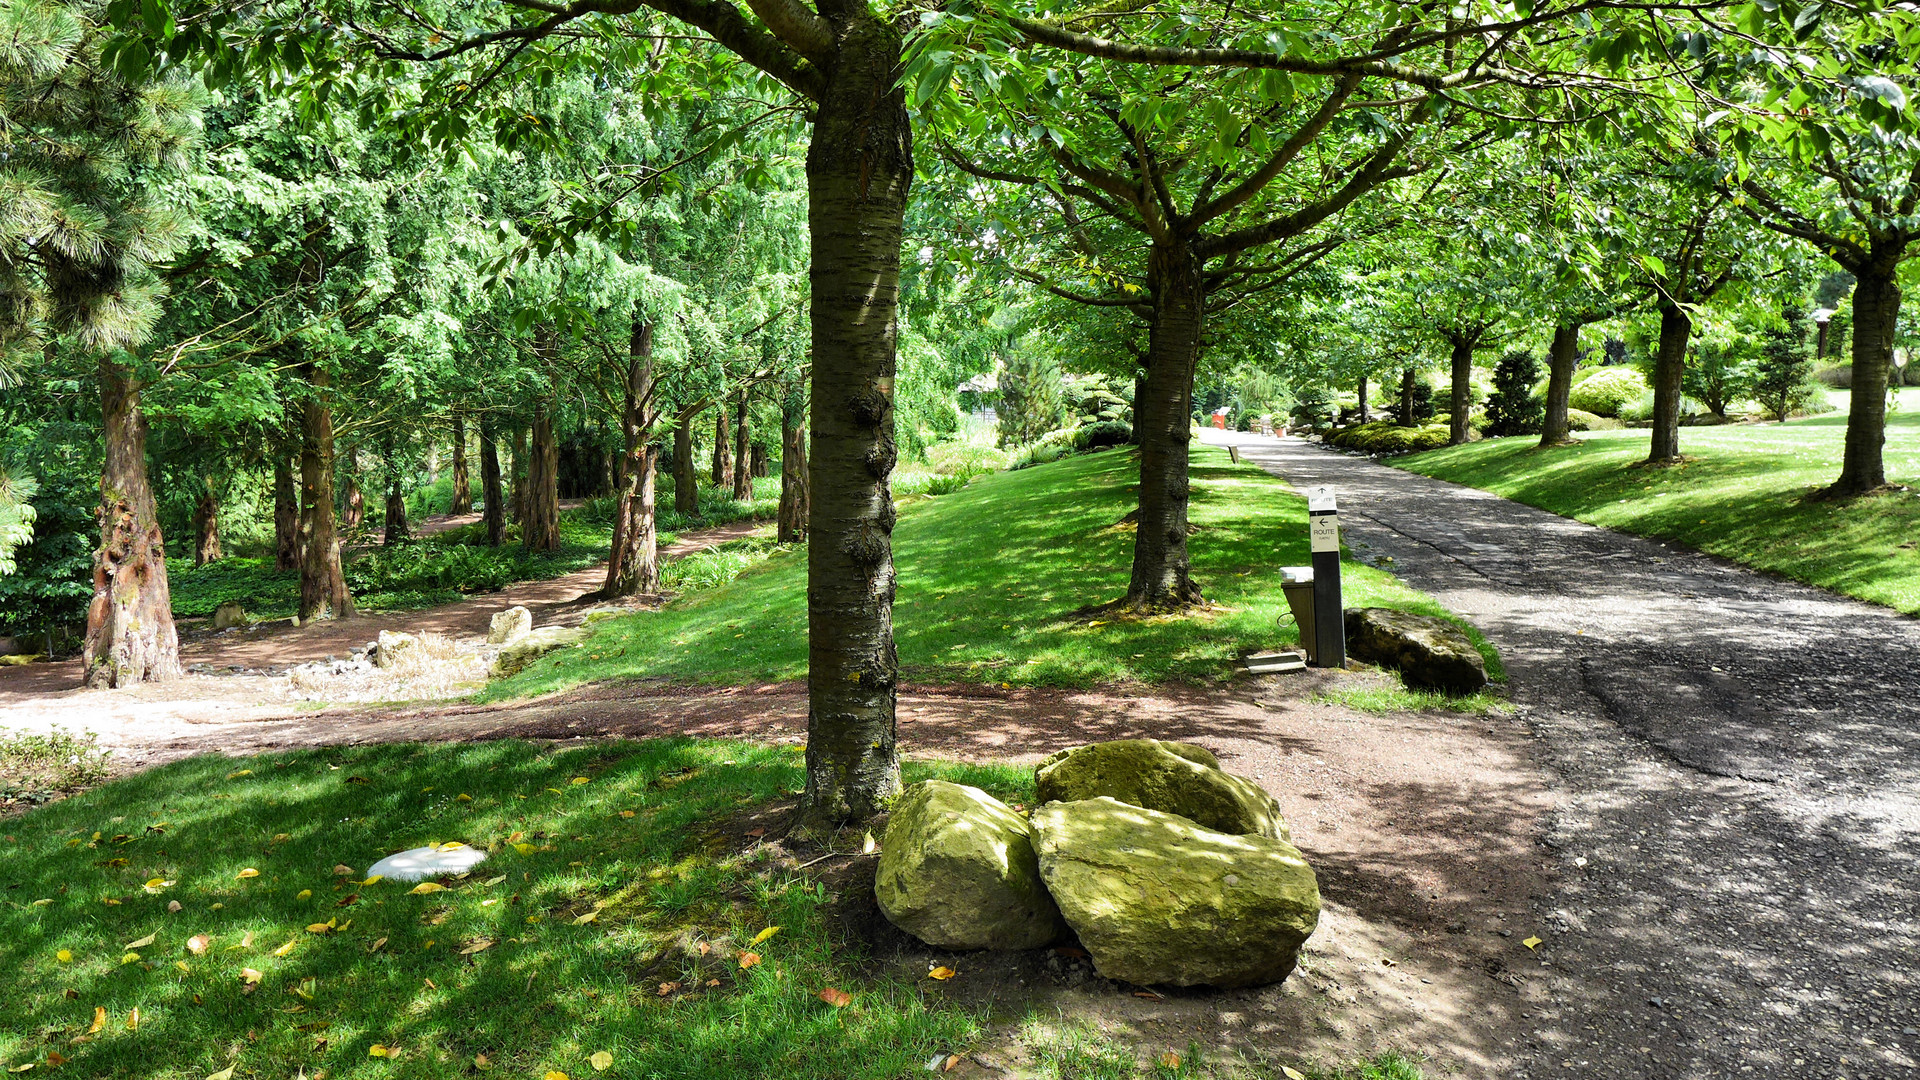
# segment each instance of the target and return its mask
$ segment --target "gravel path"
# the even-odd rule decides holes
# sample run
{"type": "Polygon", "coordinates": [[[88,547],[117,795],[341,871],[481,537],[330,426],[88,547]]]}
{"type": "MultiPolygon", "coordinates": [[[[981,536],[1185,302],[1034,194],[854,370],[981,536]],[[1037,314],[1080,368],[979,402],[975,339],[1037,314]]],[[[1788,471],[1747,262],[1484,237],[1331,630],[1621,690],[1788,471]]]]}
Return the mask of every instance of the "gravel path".
{"type": "Polygon", "coordinates": [[[1330,482],[1339,494],[1344,538],[1364,560],[1383,563],[1481,628],[1503,651],[1516,704],[1558,780],[1544,840],[1555,883],[1535,904],[1543,925],[1539,980],[1522,988],[1533,1001],[1513,1039],[1514,1076],[1914,1078],[1920,1070],[1920,680],[1920,623],[1883,609],[1782,581],[1676,547],[1599,529],[1481,492],[1285,439],[1209,432],[1207,442],[1239,444],[1244,457],[1300,486],[1330,482]]]}

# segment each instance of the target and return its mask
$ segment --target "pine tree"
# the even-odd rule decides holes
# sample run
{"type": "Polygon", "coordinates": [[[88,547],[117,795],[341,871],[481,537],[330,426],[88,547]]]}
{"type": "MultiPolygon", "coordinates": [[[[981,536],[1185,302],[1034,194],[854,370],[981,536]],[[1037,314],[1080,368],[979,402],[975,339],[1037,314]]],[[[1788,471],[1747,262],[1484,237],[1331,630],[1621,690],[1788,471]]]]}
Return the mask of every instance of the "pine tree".
{"type": "Polygon", "coordinates": [[[1491,437],[1532,434],[1538,434],[1544,417],[1544,403],[1534,395],[1533,389],[1539,378],[1539,364],[1531,352],[1515,351],[1504,355],[1496,364],[1493,375],[1493,391],[1486,404],[1486,434],[1491,437]]]}
{"type": "Polygon", "coordinates": [[[101,486],[101,534],[83,658],[88,685],[99,687],[170,678],[180,673],[159,522],[146,467],[146,424],[140,409],[141,384],[127,352],[145,341],[157,316],[162,287],[152,266],[177,250],[184,224],[164,203],[156,186],[166,171],[184,164],[197,130],[196,98],[184,84],[162,81],[131,85],[103,64],[99,48],[105,36],[85,4],[17,0],[0,6],[0,364],[18,371],[52,341],[97,358],[106,453],[101,486]]]}
{"type": "Polygon", "coordinates": [[[1002,401],[998,421],[1001,446],[1016,446],[1030,443],[1060,426],[1066,411],[1061,373],[1052,358],[1036,350],[1015,349],[1007,357],[999,381],[1002,401]]]}
{"type": "Polygon", "coordinates": [[[1810,347],[1806,312],[1790,306],[1783,313],[1782,324],[1766,329],[1750,393],[1773,420],[1785,420],[1792,409],[1800,389],[1806,382],[1812,367],[1812,351],[1810,347]]]}

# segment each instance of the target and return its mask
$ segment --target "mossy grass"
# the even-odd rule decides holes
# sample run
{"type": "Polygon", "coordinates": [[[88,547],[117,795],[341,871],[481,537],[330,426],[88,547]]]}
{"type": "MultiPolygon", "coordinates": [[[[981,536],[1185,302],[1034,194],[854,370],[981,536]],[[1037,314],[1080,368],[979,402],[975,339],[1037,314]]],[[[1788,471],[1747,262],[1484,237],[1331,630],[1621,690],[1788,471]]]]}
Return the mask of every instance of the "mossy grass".
{"type": "MultiPolygon", "coordinates": [[[[502,1076],[596,1075],[590,1056],[607,1051],[623,1076],[884,1078],[907,1074],[936,1051],[974,1039],[981,1020],[963,1009],[927,1003],[914,983],[863,974],[826,928],[827,888],[718,840],[717,825],[797,791],[804,781],[799,748],[663,739],[556,747],[518,742],[325,748],[239,759],[207,755],[150,770],[0,823],[0,877],[8,883],[0,952],[8,992],[0,997],[0,1066],[64,1076],[199,1080],[233,1065],[233,1080],[325,1074],[338,1079],[471,1077],[479,1054],[502,1076]],[[689,930],[743,944],[771,925],[781,930],[754,946],[761,963],[665,996],[638,974],[669,938],[689,930]],[[471,874],[427,895],[395,882],[360,883],[373,860],[396,849],[446,840],[488,847],[490,857],[471,874]],[[851,992],[852,1004],[836,1009],[816,996],[829,986],[851,992]]],[[[907,780],[939,776],[984,786],[1009,799],[1031,799],[1031,776],[1021,769],[913,763],[907,780]]]]}
{"type": "MultiPolygon", "coordinates": [[[[1834,480],[1840,470],[1846,423],[1844,413],[1771,424],[1686,428],[1680,433],[1684,462],[1657,468],[1636,467],[1649,449],[1645,429],[1580,434],[1573,445],[1539,451],[1527,437],[1488,440],[1394,460],[1397,467],[1483,489],[1559,514],[1638,535],[1673,541],[1762,570],[1911,613],[1920,613],[1920,550],[1911,545],[1920,529],[1920,497],[1909,491],[1895,490],[1849,500],[1825,500],[1808,497],[1834,480]]],[[[1904,408],[1889,414],[1885,455],[1887,478],[1894,484],[1920,484],[1920,399],[1906,398],[1904,408]]]]}
{"type": "MultiPolygon", "coordinates": [[[[1251,463],[1233,464],[1222,448],[1194,447],[1191,558],[1211,607],[1178,616],[1130,619],[1085,614],[1125,593],[1134,537],[1122,519],[1134,508],[1138,466],[1128,449],[1113,449],[979,478],[952,494],[903,500],[893,543],[899,578],[894,624],[903,678],[923,682],[969,682],[1076,687],[1115,682],[1209,681],[1227,676],[1237,655],[1296,642],[1281,586],[1281,567],[1309,563],[1304,498],[1251,463]]],[[[735,683],[804,678],[807,659],[804,550],[777,553],[729,584],[682,599],[660,611],[605,621],[584,647],[555,653],[514,678],[491,685],[482,696],[491,699],[531,696],[596,681],[632,677],[735,683]]],[[[1343,569],[1348,607],[1387,606],[1450,617],[1436,602],[1383,571],[1349,560],[1343,569]]],[[[1474,632],[1495,678],[1504,678],[1498,655],[1474,632]]]]}

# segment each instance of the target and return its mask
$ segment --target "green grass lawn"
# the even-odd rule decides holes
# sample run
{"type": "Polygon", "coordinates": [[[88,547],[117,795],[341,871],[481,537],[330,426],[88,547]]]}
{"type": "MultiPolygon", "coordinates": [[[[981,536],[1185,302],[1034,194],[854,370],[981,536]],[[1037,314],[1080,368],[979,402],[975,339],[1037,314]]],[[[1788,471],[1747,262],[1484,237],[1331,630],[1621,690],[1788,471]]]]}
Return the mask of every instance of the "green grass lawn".
{"type": "MultiPolygon", "coordinates": [[[[1683,464],[1659,468],[1631,467],[1646,456],[1650,434],[1644,429],[1584,433],[1576,446],[1541,451],[1526,437],[1489,440],[1398,459],[1396,466],[1483,489],[1579,520],[1640,535],[1671,540],[1763,570],[1913,613],[1920,612],[1920,551],[1908,545],[1920,536],[1920,497],[1900,491],[1841,503],[1806,500],[1808,492],[1828,485],[1839,473],[1846,422],[1844,412],[1780,424],[1682,428],[1683,464]]],[[[1920,484],[1920,389],[1889,417],[1885,457],[1888,480],[1897,484],[1920,484]]]]}
{"type": "MultiPolygon", "coordinates": [[[[828,885],[744,842],[773,801],[796,793],[804,782],[800,749],[718,741],[658,740],[563,746],[520,742],[344,747],[236,758],[208,755],[147,771],[0,823],[0,972],[0,1067],[18,1075],[154,1080],[550,1078],[893,1078],[920,1074],[929,1059],[1000,1039],[989,1023],[1011,1020],[1046,1080],[1269,1080],[1302,1075],[1271,1063],[1210,1060],[1193,1049],[1178,1062],[1141,1069],[1135,1051],[1107,1034],[1079,1036],[1081,1020],[1053,1009],[991,1017],[923,980],[889,975],[837,932],[828,885]],[[373,860],[396,849],[452,840],[488,850],[473,872],[419,886],[364,877],[373,860]],[[708,942],[712,959],[656,962],[673,940],[708,942]],[[849,996],[837,1007],[820,995],[830,989],[849,996]]],[[[1031,769],[909,761],[906,782],[938,777],[982,787],[1008,800],[1033,800],[1031,769]]],[[[1348,1067],[1307,1066],[1297,1046],[1273,1046],[1314,1080],[1419,1080],[1419,1069],[1392,1052],[1348,1067]]]]}
{"type": "MultiPolygon", "coordinates": [[[[908,680],[1079,686],[1118,681],[1203,680],[1226,675],[1240,651],[1291,644],[1297,637],[1290,621],[1282,629],[1281,567],[1309,563],[1304,499],[1255,465],[1230,463],[1224,449],[1195,446],[1191,520],[1202,529],[1190,539],[1194,573],[1217,609],[1178,618],[1089,620],[1074,613],[1125,593],[1134,535],[1116,523],[1133,508],[1138,466],[1127,450],[1110,450],[1022,470],[985,475],[953,494],[905,500],[894,536],[899,585],[894,615],[901,670],[908,680]]],[[[805,552],[782,550],[736,580],[655,611],[603,622],[584,647],[556,652],[518,676],[489,686],[484,696],[494,699],[540,694],[593,681],[625,677],[660,677],[688,681],[737,682],[803,678],[806,658],[805,552]]],[[[1350,561],[1344,567],[1347,606],[1391,606],[1445,616],[1438,604],[1384,572],[1350,561]]],[[[1492,675],[1500,675],[1499,659],[1478,635],[1492,675]]]]}
{"type": "MultiPolygon", "coordinates": [[[[980,1018],[957,1008],[929,1006],[914,983],[860,977],[834,947],[820,914],[826,889],[713,844],[709,825],[803,785],[799,748],[659,740],[560,749],[517,742],[334,748],[237,760],[209,755],[143,773],[0,824],[0,877],[7,885],[0,923],[0,1066],[61,1076],[201,1080],[233,1065],[233,1077],[472,1077],[477,1054],[506,1077],[598,1076],[590,1056],[607,1051],[619,1077],[897,1077],[978,1033],[980,1018]],[[371,862],[396,849],[451,840],[489,849],[489,859],[472,873],[426,895],[398,882],[359,883],[371,862]],[[686,980],[680,969],[642,972],[668,939],[688,929],[763,958],[757,966],[719,965],[721,983],[660,997],[658,983],[686,980]],[[835,1009],[816,996],[829,986],[853,993],[853,1004],[835,1009]]],[[[1030,800],[1028,770],[909,763],[908,781],[939,775],[1030,800]]]]}

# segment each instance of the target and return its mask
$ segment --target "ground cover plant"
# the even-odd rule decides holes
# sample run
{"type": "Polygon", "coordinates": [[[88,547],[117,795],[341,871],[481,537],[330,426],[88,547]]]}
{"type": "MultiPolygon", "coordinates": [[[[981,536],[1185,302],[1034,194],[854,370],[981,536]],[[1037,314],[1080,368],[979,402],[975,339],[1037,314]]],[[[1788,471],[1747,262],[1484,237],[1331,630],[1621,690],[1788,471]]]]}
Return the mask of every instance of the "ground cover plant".
{"type": "MultiPolygon", "coordinates": [[[[980,478],[952,494],[903,500],[894,537],[900,574],[895,631],[903,673],[915,680],[1070,686],[1121,681],[1204,680],[1224,676],[1241,652],[1286,645],[1298,637],[1285,613],[1280,569],[1308,563],[1305,499],[1251,463],[1232,464],[1223,449],[1195,445],[1193,475],[1194,567],[1215,607],[1177,617],[1111,618],[1087,611],[1125,592],[1133,536],[1126,521],[1138,472],[1127,450],[1109,450],[980,478]]],[[[793,550],[773,555],[729,584],[656,611],[604,621],[582,648],[559,652],[484,693],[494,699],[543,693],[592,681],[639,676],[715,683],[803,678],[807,659],[804,556],[793,550]]],[[[1439,605],[1380,570],[1349,560],[1343,568],[1347,606],[1390,606],[1445,616],[1439,605]]],[[[1482,643],[1492,674],[1500,673],[1498,657],[1482,643]]]]}
{"type": "MultiPolygon", "coordinates": [[[[303,751],[238,760],[208,755],[142,773],[6,822],[0,872],[9,886],[0,955],[10,983],[0,999],[0,1062],[12,1071],[31,1063],[58,1075],[198,1080],[232,1067],[231,1076],[464,1077],[490,1065],[501,1076],[595,1075],[594,1054],[609,1053],[617,1075],[733,1078],[773,1074],[825,1078],[899,1076],[978,1033],[979,1018],[959,1009],[930,1007],[913,984],[857,974],[858,953],[837,952],[820,915],[826,889],[716,843],[708,831],[743,808],[790,796],[803,783],[799,748],[675,740],[563,748],[508,741],[457,745],[394,745],[303,751]],[[414,885],[366,879],[367,866],[391,850],[453,840],[487,848],[490,857],[469,875],[414,885]],[[682,933],[727,954],[704,978],[649,962],[682,933]],[[843,1007],[820,998],[830,988],[852,995],[843,1007]]],[[[908,780],[939,776],[1031,798],[1025,770],[916,763],[908,780]]]]}
{"type": "MultiPolygon", "coordinates": [[[[1814,500],[1807,497],[1830,482],[1844,455],[1845,417],[1837,414],[1773,424],[1688,428],[1683,437],[1684,462],[1664,467],[1635,467],[1646,455],[1646,432],[1635,430],[1589,432],[1571,446],[1541,451],[1525,438],[1489,440],[1396,460],[1395,465],[1423,474],[1476,487],[1590,523],[1681,543],[1752,567],[1912,613],[1920,612],[1920,552],[1912,545],[1920,522],[1920,499],[1905,489],[1849,500],[1814,500]]],[[[1920,412],[1904,408],[1888,414],[1885,460],[1889,480],[1896,484],[1920,483],[1920,412]]]]}

